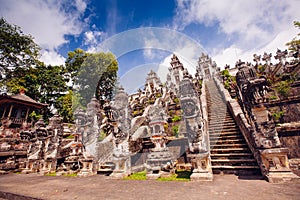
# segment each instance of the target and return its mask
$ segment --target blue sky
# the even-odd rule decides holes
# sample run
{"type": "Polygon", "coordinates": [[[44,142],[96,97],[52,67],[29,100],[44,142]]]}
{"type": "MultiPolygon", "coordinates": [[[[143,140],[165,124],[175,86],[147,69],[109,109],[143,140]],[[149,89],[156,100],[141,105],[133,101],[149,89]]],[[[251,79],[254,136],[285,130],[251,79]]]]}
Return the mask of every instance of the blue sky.
{"type": "MultiPolygon", "coordinates": [[[[128,48],[124,55],[118,55],[119,67],[119,75],[122,76],[131,70],[135,76],[143,77],[151,67],[158,71],[163,66],[167,67],[170,60],[170,53],[175,52],[186,60],[186,67],[193,68],[196,64],[199,53],[204,51],[210,55],[221,68],[226,64],[233,66],[236,60],[241,59],[251,62],[253,53],[261,54],[265,51],[273,53],[279,48],[285,48],[284,44],[292,39],[299,31],[293,27],[293,21],[300,20],[300,14],[299,10],[300,0],[168,0],[85,0],[45,0],[41,1],[31,0],[0,0],[0,15],[6,18],[8,22],[19,25],[25,33],[31,34],[42,49],[41,60],[48,64],[63,64],[67,56],[67,52],[79,48],[92,52],[101,51],[101,44],[113,37],[118,38],[119,34],[125,36],[127,41],[121,44],[130,47],[135,40],[132,34],[139,39],[136,49],[128,48]],[[149,29],[145,32],[139,29],[154,27],[164,28],[158,33],[149,29]],[[184,34],[186,42],[175,38],[184,34]],[[135,74],[133,69],[145,68],[144,73],[139,70],[135,74]],[[168,33],[172,35],[168,30],[174,31],[175,37],[168,37],[168,33]],[[124,34],[124,31],[132,35],[124,34]],[[198,43],[202,48],[198,49],[198,43]],[[136,29],[139,31],[129,32],[136,29]]],[[[123,47],[116,45],[111,48],[116,50],[123,47]]]]}

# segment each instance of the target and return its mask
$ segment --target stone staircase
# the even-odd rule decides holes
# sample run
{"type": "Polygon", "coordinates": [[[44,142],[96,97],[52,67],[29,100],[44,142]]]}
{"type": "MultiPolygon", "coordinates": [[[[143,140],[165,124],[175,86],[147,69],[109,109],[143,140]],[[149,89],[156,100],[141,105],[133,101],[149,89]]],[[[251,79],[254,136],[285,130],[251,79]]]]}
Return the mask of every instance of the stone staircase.
{"type": "Polygon", "coordinates": [[[109,175],[113,170],[115,166],[114,165],[112,161],[113,153],[113,145],[111,141],[112,135],[108,135],[104,140],[97,144],[97,157],[99,165],[98,164],[97,174],[102,174],[109,175]]]}
{"type": "Polygon", "coordinates": [[[259,167],[248,146],[243,136],[235,122],[233,118],[217,88],[214,81],[210,80],[211,81],[206,82],[206,88],[208,110],[209,132],[210,139],[211,159],[213,173],[220,173],[242,175],[260,175],[260,171],[259,167]]]}

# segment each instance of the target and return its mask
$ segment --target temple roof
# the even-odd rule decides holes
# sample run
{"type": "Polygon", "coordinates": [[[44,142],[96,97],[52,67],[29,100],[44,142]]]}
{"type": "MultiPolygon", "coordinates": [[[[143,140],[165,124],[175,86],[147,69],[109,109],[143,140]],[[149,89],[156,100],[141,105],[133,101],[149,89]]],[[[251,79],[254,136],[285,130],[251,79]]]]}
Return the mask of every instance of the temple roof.
{"type": "Polygon", "coordinates": [[[28,96],[23,93],[19,93],[21,94],[13,95],[1,94],[0,97],[0,105],[4,104],[5,103],[15,103],[28,106],[30,107],[34,107],[39,109],[47,106],[47,104],[41,103],[38,102],[34,100],[28,96]]]}

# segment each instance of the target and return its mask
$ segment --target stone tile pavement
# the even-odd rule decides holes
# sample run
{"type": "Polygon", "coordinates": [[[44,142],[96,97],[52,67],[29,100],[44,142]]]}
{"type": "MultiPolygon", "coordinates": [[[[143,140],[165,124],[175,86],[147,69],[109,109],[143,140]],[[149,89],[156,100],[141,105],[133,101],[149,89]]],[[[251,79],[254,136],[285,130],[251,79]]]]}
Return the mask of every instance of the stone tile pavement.
{"type": "Polygon", "coordinates": [[[35,174],[9,174],[0,176],[0,199],[16,199],[20,200],[35,199],[81,199],[85,200],[100,199],[124,199],[128,200],[132,199],[137,200],[147,199],[151,200],[166,199],[179,199],[183,200],[196,199],[238,199],[249,200],[254,199],[265,200],[263,199],[282,200],[286,199],[291,200],[300,200],[300,182],[277,184],[272,184],[258,178],[248,177],[240,177],[233,175],[214,175],[214,180],[211,182],[180,182],[178,181],[164,182],[153,180],[140,181],[124,180],[115,180],[106,176],[98,175],[84,178],[74,177],[59,177],[43,176],[35,174]]]}

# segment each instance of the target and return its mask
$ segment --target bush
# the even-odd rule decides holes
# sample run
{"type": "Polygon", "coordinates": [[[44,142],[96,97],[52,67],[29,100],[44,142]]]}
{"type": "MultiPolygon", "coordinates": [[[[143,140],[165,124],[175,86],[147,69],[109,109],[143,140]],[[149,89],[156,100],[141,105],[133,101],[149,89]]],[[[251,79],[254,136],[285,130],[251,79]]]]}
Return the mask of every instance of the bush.
{"type": "Polygon", "coordinates": [[[223,76],[227,78],[227,79],[231,77],[230,72],[229,74],[229,70],[225,69],[227,70],[223,70],[221,73],[223,76]]]}
{"type": "Polygon", "coordinates": [[[275,121],[279,120],[282,116],[283,118],[284,112],[285,111],[277,111],[279,112],[275,112],[271,114],[275,121]]]}
{"type": "Polygon", "coordinates": [[[102,130],[99,134],[99,139],[100,141],[104,139],[106,137],[106,133],[102,130]]]}
{"type": "Polygon", "coordinates": [[[288,97],[290,90],[291,87],[290,86],[288,82],[289,81],[281,81],[281,83],[280,81],[278,85],[277,83],[276,90],[281,97],[286,98],[288,97]]]}
{"type": "Polygon", "coordinates": [[[173,135],[176,137],[178,137],[179,129],[179,127],[180,126],[176,125],[172,127],[173,135]]]}
{"type": "Polygon", "coordinates": [[[265,65],[259,65],[258,68],[259,73],[263,73],[265,71],[266,67],[265,65]]]}
{"type": "Polygon", "coordinates": [[[226,80],[224,83],[225,90],[226,88],[227,90],[230,88],[230,84],[229,80],[226,80]]]}
{"type": "Polygon", "coordinates": [[[276,100],[277,98],[277,96],[273,95],[272,96],[271,95],[269,99],[272,100],[276,100]]]}
{"type": "Polygon", "coordinates": [[[181,117],[177,115],[176,115],[172,118],[172,122],[176,122],[181,120],[181,117]]]}

